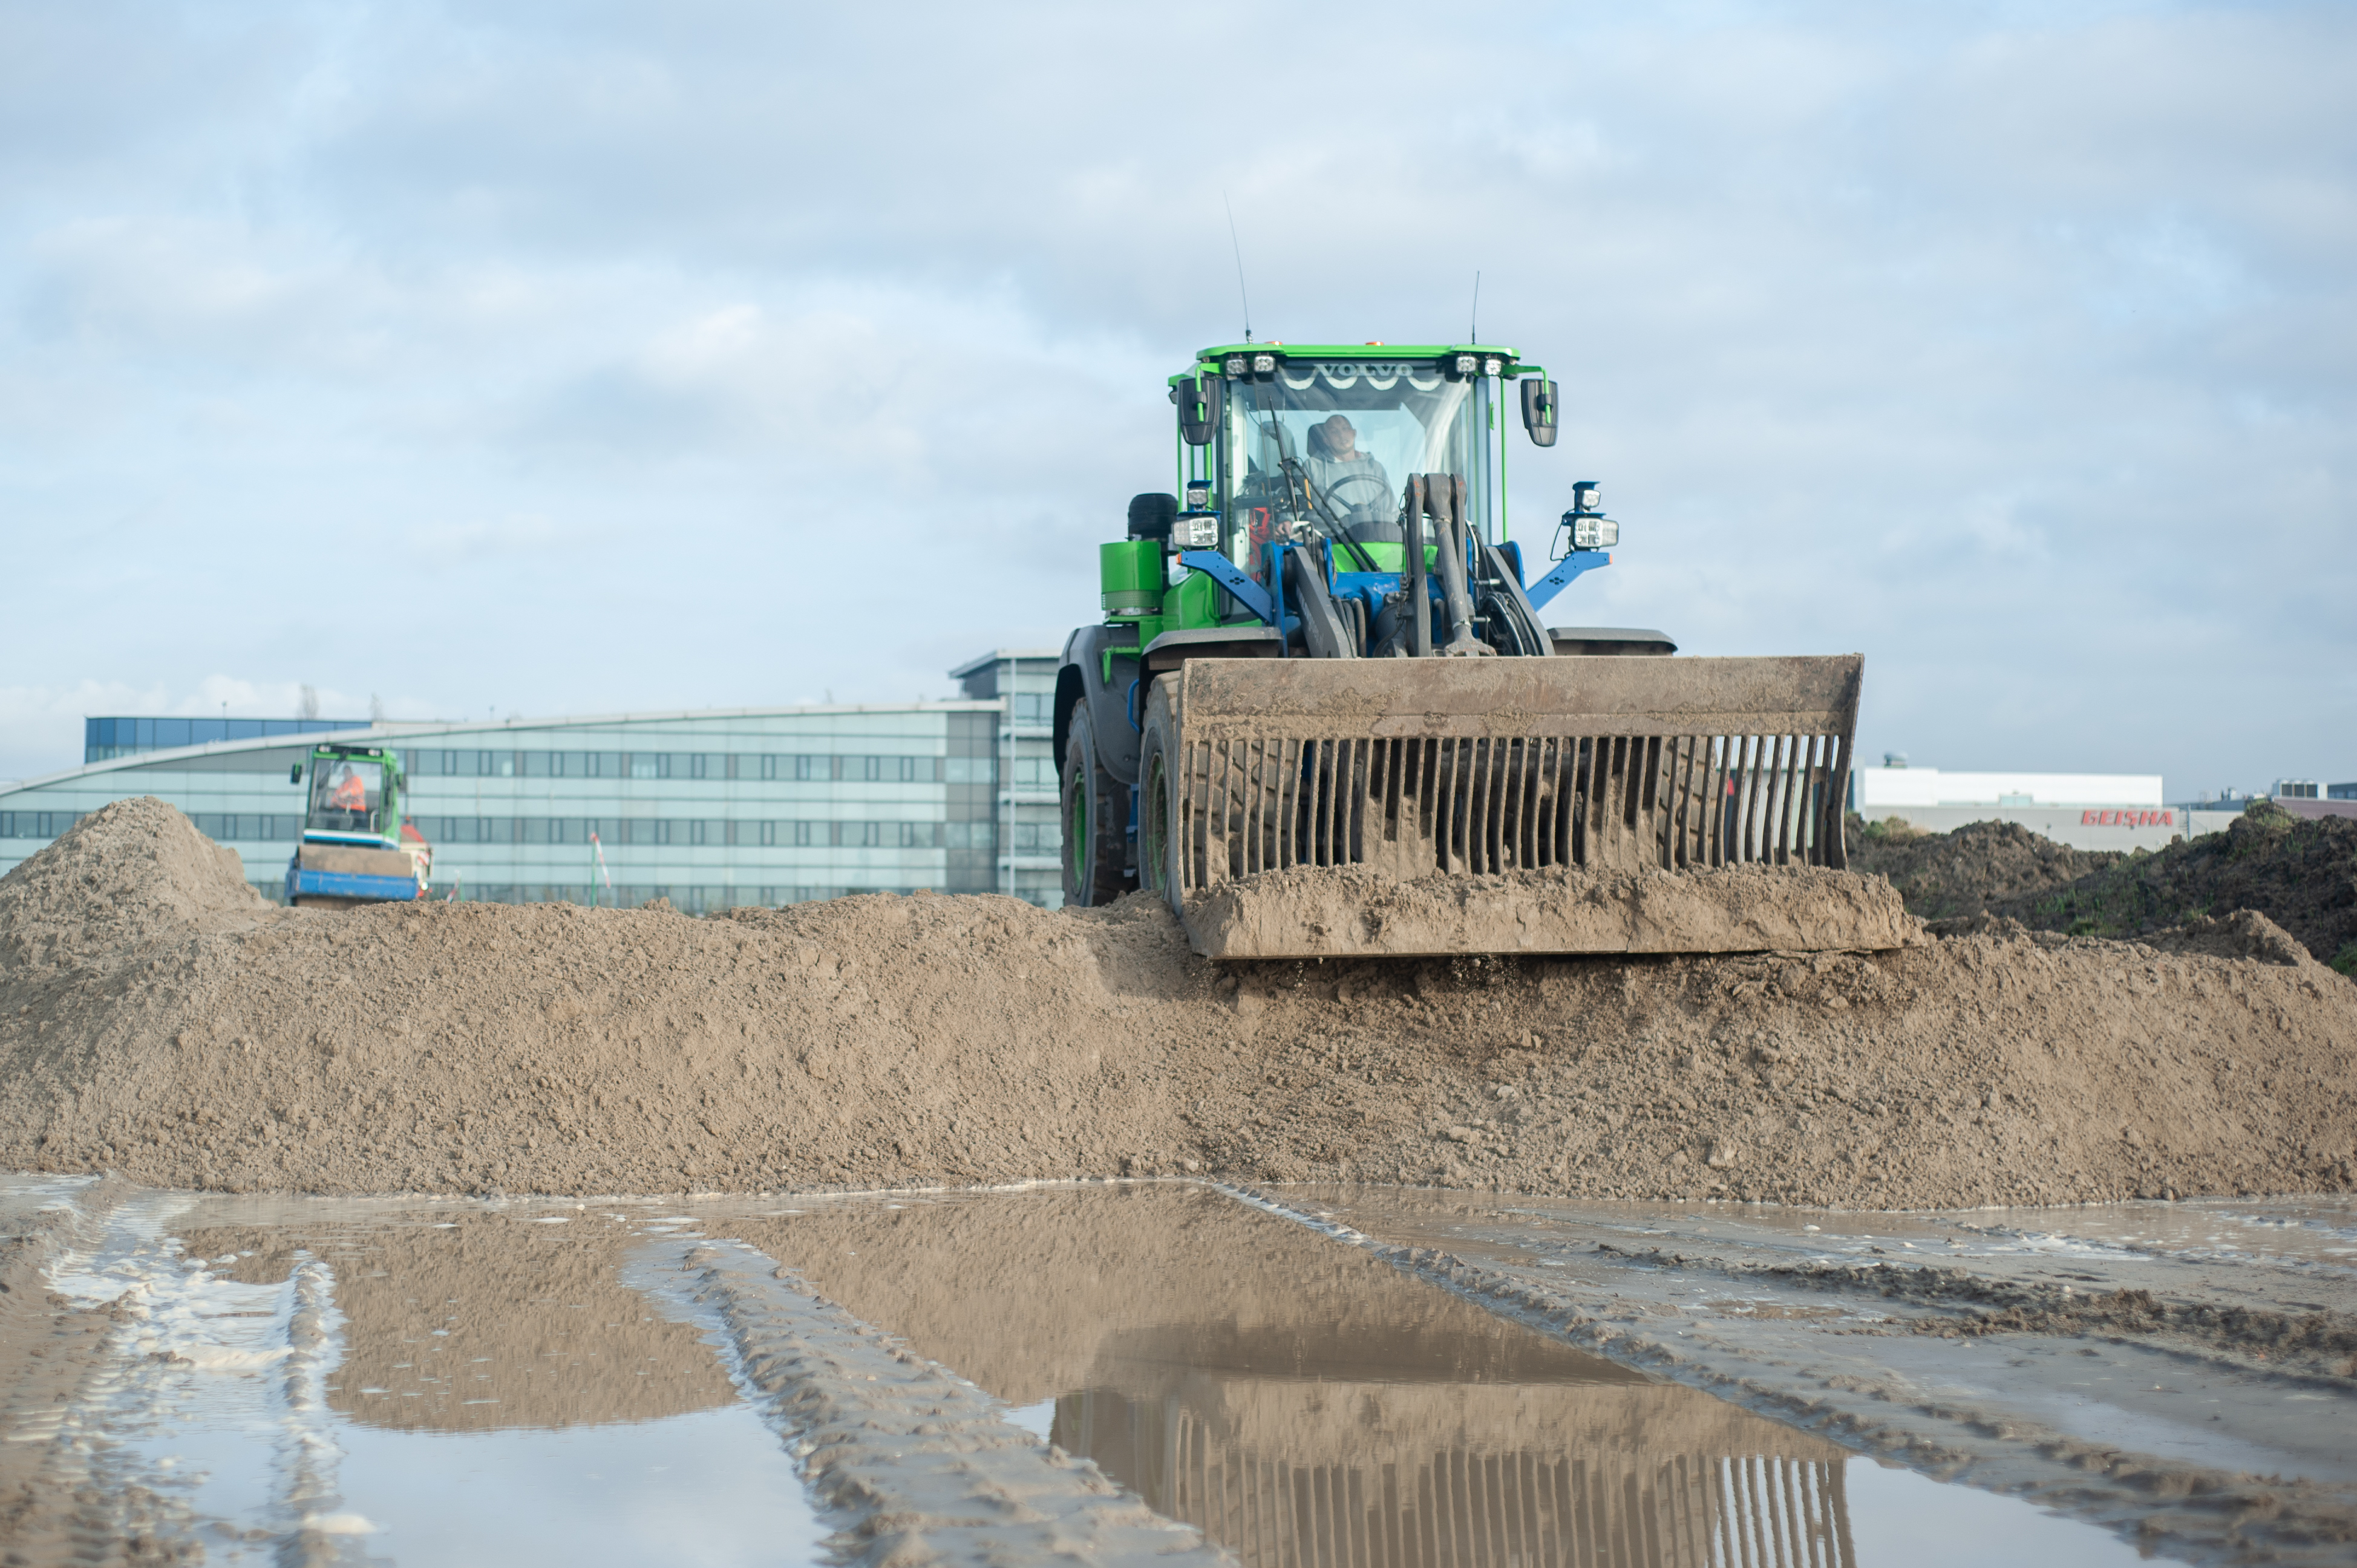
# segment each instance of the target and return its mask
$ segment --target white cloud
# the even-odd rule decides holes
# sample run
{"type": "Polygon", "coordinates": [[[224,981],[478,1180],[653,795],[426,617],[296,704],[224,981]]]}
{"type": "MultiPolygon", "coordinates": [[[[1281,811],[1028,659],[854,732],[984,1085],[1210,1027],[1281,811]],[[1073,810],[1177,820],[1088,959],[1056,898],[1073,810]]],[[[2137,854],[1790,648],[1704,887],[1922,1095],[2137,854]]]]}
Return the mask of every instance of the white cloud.
{"type": "MultiPolygon", "coordinates": [[[[573,711],[938,690],[942,667],[990,644],[1049,642],[1094,611],[1093,545],[1171,464],[1164,374],[1238,328],[1223,195],[1234,203],[1260,331],[1291,338],[1454,338],[1481,269],[1483,328],[1543,358],[1566,384],[1565,446],[1514,454],[1515,515],[1542,540],[1570,478],[1601,478],[1628,530],[1618,562],[1558,602],[1566,618],[1663,625],[1697,651],[1858,647],[1869,655],[1867,749],[1892,736],[1932,763],[2357,775],[2346,644],[2356,186],[2341,105],[2357,25],[2341,7],[2121,5],[1878,12],[1842,6],[1478,7],[1436,30],[1428,10],[1377,4],[1335,20],[1215,6],[1176,32],[1161,14],[1065,5],[871,11],[310,8],[260,0],[226,24],[92,6],[0,18],[0,60],[40,59],[38,81],[1,63],[0,367],[0,529],[11,548],[12,672],[70,707],[82,685],[195,701],[194,668],[255,671],[257,699],[297,682],[426,692],[443,711],[573,711]],[[2255,685],[2243,669],[2259,652],[2287,675],[2255,685]],[[1222,96],[1246,60],[1260,97],[1222,96]],[[2098,680],[2124,660],[2168,680],[2098,680]]],[[[0,706],[0,756],[66,745],[53,720],[0,706]]]]}

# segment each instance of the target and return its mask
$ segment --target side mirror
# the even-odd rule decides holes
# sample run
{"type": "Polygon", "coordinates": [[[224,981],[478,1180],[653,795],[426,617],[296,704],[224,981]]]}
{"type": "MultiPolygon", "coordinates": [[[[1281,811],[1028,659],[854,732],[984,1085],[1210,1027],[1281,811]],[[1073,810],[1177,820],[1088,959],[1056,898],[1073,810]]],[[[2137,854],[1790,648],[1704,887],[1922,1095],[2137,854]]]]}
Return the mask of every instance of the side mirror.
{"type": "Polygon", "coordinates": [[[1212,441],[1223,411],[1224,381],[1217,376],[1198,374],[1180,377],[1174,390],[1182,437],[1189,446],[1204,446],[1212,441]]]}
{"type": "Polygon", "coordinates": [[[302,778],[302,766],[299,761],[290,766],[289,785],[299,785],[302,778]]]}
{"type": "Polygon", "coordinates": [[[1529,377],[1519,382],[1523,420],[1533,445],[1544,448],[1555,445],[1557,431],[1556,389],[1554,382],[1542,377],[1529,377]]]}

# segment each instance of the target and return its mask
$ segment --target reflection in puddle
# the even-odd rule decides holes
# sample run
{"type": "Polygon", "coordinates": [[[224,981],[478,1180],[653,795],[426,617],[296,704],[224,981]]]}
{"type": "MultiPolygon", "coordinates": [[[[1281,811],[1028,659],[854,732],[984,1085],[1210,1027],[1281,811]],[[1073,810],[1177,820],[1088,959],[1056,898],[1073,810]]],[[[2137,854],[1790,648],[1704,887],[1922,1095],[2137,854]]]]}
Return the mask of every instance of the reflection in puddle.
{"type": "Polygon", "coordinates": [[[1680,1385],[1658,1383],[1491,1315],[1366,1256],[1198,1188],[1146,1187],[949,1199],[888,1211],[867,1204],[817,1205],[793,1220],[734,1227],[825,1294],[1019,1407],[1053,1397],[1052,1441],[1092,1460],[1163,1515],[1195,1525],[1249,1564],[1852,1563],[1843,1487],[1845,1450],[1680,1385]]]}
{"type": "Polygon", "coordinates": [[[330,1408],[366,1423],[411,1430],[465,1431],[641,1422],[726,1405],[736,1398],[729,1381],[694,1330],[652,1315],[643,1296],[617,1280],[618,1247],[639,1229],[612,1210],[565,1212],[577,1222],[553,1227],[533,1214],[457,1207],[315,1220],[305,1204],[273,1225],[190,1225],[179,1232],[187,1251],[233,1280],[284,1280],[297,1256],[317,1257],[336,1273],[336,1303],[346,1321],[346,1353],[326,1391],[330,1408]]]}
{"type": "Polygon", "coordinates": [[[1101,1388],[1059,1400],[1052,1440],[1092,1459],[1166,1516],[1196,1525],[1250,1564],[1852,1563],[1839,1452],[1782,1431],[1749,1452],[1673,1451],[1611,1431],[1629,1403],[1585,1391],[1498,1391],[1484,1400],[1465,1390],[1404,1390],[1389,1383],[1241,1387],[1232,1384],[1142,1399],[1101,1388]]]}

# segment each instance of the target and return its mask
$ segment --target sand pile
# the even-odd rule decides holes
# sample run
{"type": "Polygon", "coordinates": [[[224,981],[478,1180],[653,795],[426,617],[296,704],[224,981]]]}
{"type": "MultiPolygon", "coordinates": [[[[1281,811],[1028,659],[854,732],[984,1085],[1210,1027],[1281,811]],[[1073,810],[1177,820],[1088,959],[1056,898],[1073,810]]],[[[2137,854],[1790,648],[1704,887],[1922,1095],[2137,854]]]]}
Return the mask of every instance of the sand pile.
{"type": "Polygon", "coordinates": [[[1189,899],[1185,921],[1197,949],[1215,958],[1399,958],[1468,953],[1701,953],[1889,950],[1922,940],[1920,925],[1884,878],[1839,869],[1744,865],[1672,875],[1555,867],[1498,875],[1393,879],[1365,866],[1288,868],[1222,883],[1189,899]]]}
{"type": "Polygon", "coordinates": [[[239,855],[200,834],[186,816],[161,801],[144,797],[93,814],[71,831],[71,852],[38,854],[0,880],[0,974],[38,970],[61,960],[95,967],[126,958],[146,942],[251,918],[273,908],[247,885],[239,855]]]}
{"type": "Polygon", "coordinates": [[[1358,1177],[1620,1196],[1729,1195],[1880,1207],[2343,1187],[2357,1149],[2357,985],[2309,960],[2257,918],[2148,945],[2027,933],[2009,926],[1874,956],[1215,962],[1194,956],[1164,908],[1141,897],[1103,910],[1048,913],[1000,897],[871,896],[705,921],[661,911],[438,904],[278,911],[247,897],[232,858],[207,854],[170,807],[139,800],[100,811],[0,882],[0,1165],[62,1172],[113,1168],[146,1184],[242,1190],[653,1192],[1204,1171],[1266,1179],[1358,1177]]]}

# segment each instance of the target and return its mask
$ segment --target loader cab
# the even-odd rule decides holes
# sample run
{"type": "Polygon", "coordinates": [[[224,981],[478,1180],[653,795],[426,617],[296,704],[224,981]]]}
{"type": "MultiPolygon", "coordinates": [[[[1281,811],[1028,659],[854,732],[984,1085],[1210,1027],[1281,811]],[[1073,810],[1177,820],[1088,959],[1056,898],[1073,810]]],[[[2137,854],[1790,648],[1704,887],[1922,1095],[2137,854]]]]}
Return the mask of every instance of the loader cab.
{"type": "Polygon", "coordinates": [[[386,848],[400,847],[402,825],[400,811],[404,779],[397,753],[386,748],[321,745],[311,752],[303,840],[308,843],[345,843],[386,848]]]}
{"type": "Polygon", "coordinates": [[[1469,514],[1481,539],[1496,540],[1501,521],[1494,450],[1502,423],[1495,413],[1503,381],[1521,368],[1512,350],[1428,347],[1391,349],[1377,345],[1288,349],[1281,345],[1244,345],[1203,350],[1194,371],[1220,383],[1201,452],[1189,454],[1211,508],[1221,515],[1221,552],[1255,579],[1265,570],[1267,542],[1328,537],[1357,546],[1351,556],[1375,570],[1398,571],[1405,556],[1399,521],[1403,486],[1409,474],[1448,474],[1465,481],[1469,514]]]}

